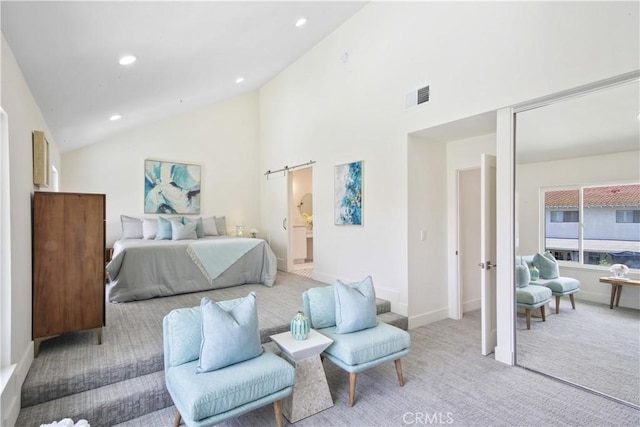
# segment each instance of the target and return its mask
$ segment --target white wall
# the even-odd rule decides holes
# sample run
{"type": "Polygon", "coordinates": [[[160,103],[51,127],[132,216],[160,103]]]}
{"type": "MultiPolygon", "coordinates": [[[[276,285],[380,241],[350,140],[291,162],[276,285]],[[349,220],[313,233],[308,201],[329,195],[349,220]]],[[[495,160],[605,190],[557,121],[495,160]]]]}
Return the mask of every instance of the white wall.
{"type": "MultiPolygon", "coordinates": [[[[518,254],[534,254],[541,249],[540,244],[541,229],[539,200],[541,188],[568,185],[635,183],[640,182],[640,151],[635,151],[546,162],[518,164],[516,168],[516,179],[518,199],[519,237],[519,248],[515,248],[518,254]]],[[[607,268],[598,266],[585,266],[578,268],[568,262],[560,262],[562,275],[578,278],[581,282],[581,289],[575,298],[609,304],[611,285],[599,283],[598,278],[611,275],[607,268]]],[[[620,300],[620,306],[640,308],[640,289],[625,287],[620,300]]]]}
{"type": "MultiPolygon", "coordinates": [[[[414,216],[408,209],[408,133],[503,107],[637,69],[639,61],[638,22],[638,3],[541,2],[372,2],[260,90],[260,135],[264,169],[272,169],[313,159],[317,161],[314,172],[314,189],[316,276],[330,282],[334,278],[353,279],[372,274],[379,295],[391,300],[393,309],[410,317],[422,314],[423,306],[409,306],[409,300],[430,291],[420,288],[420,281],[410,284],[422,272],[409,272],[417,263],[408,256],[409,239],[415,238],[408,220],[414,216]],[[364,226],[346,228],[333,225],[333,166],[353,160],[364,160],[364,226]],[[431,82],[432,102],[409,111],[404,111],[404,94],[425,82],[431,82]],[[350,57],[345,64],[339,60],[345,51],[350,57]]],[[[444,279],[444,262],[430,270],[430,275],[444,279]]],[[[439,212],[433,216],[455,215],[443,205],[429,207],[439,212]]],[[[435,294],[436,304],[442,305],[440,294],[435,294]]]]}
{"type": "Polygon", "coordinates": [[[156,123],[62,155],[61,185],[62,191],[106,193],[107,245],[113,243],[121,234],[120,214],[144,217],[144,159],[175,161],[201,165],[201,216],[226,216],[228,233],[235,234],[235,225],[244,225],[246,231],[254,227],[260,229],[260,184],[263,173],[259,161],[258,126],[258,93],[254,92],[215,105],[156,123]]]}
{"type": "Polygon", "coordinates": [[[448,313],[447,279],[445,266],[447,259],[447,221],[446,210],[447,192],[446,142],[428,141],[410,135],[407,148],[408,182],[408,253],[412,255],[408,259],[408,280],[411,296],[408,300],[408,307],[410,328],[446,318],[448,313]],[[426,239],[422,240],[423,231],[426,239]]]}
{"type": "MultiPolygon", "coordinates": [[[[1,55],[1,95],[0,102],[8,117],[10,174],[11,256],[12,262],[10,283],[2,282],[3,292],[8,286],[10,298],[10,324],[2,323],[3,344],[9,342],[9,363],[16,366],[11,378],[3,379],[1,425],[12,425],[17,417],[20,406],[20,389],[33,359],[32,324],[32,291],[31,258],[31,201],[33,191],[40,189],[33,186],[32,134],[34,130],[43,130],[50,143],[50,157],[53,165],[59,168],[60,158],[58,149],[38,106],[35,101],[9,46],[2,36],[1,55]],[[11,338],[6,339],[7,332],[11,338]]],[[[3,356],[7,349],[2,348],[3,356]]]]}

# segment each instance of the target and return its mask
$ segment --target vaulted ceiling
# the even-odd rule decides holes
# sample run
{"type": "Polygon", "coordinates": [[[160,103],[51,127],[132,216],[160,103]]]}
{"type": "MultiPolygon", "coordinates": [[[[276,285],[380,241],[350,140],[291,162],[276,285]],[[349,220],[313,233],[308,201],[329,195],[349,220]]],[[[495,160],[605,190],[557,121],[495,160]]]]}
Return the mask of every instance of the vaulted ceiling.
{"type": "Polygon", "coordinates": [[[295,61],[364,6],[367,1],[195,1],[4,1],[0,3],[1,29],[48,124],[53,137],[63,152],[104,140],[121,132],[258,89],[295,61]],[[125,55],[134,55],[137,59],[132,65],[119,65],[119,59],[125,55]],[[300,18],[306,18],[306,24],[299,27],[295,25],[300,18]],[[108,120],[115,114],[123,116],[118,120],[108,120]]]}

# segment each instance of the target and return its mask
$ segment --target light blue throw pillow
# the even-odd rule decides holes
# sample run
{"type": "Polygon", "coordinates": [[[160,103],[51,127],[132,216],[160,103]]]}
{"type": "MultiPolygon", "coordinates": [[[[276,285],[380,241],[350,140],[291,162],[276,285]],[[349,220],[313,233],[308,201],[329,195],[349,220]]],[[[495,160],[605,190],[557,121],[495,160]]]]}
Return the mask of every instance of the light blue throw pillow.
{"type": "Polygon", "coordinates": [[[312,328],[319,329],[329,327],[336,325],[336,306],[333,286],[311,288],[303,293],[303,302],[305,313],[309,319],[312,328]]]}
{"type": "Polygon", "coordinates": [[[533,263],[538,269],[540,273],[540,278],[545,279],[554,279],[559,277],[559,268],[557,262],[551,253],[547,251],[544,255],[537,252],[533,259],[533,263]]]}
{"type": "Polygon", "coordinates": [[[195,373],[209,372],[259,356],[263,351],[261,346],[255,293],[251,292],[246,298],[239,299],[237,304],[231,306],[215,303],[205,296],[201,301],[202,321],[201,325],[202,337],[199,362],[195,373]]]}
{"type": "Polygon", "coordinates": [[[377,326],[377,313],[375,292],[371,277],[369,276],[360,282],[349,285],[343,283],[337,280],[334,286],[336,325],[335,333],[344,334],[359,331],[377,326]]]}
{"type": "Polygon", "coordinates": [[[157,224],[157,230],[155,240],[170,240],[172,237],[172,233],[171,222],[161,217],[158,217],[157,224]]]}
{"type": "Polygon", "coordinates": [[[521,288],[527,286],[530,282],[530,273],[529,268],[522,264],[516,264],[516,287],[521,288]]]}

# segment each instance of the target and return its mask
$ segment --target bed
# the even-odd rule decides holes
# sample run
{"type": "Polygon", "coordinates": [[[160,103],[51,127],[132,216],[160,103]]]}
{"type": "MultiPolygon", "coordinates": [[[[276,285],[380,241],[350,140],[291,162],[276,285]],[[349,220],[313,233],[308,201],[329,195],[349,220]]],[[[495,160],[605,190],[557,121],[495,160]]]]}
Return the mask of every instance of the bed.
{"type": "Polygon", "coordinates": [[[263,284],[270,287],[275,281],[277,266],[276,257],[267,243],[263,239],[244,238],[225,236],[209,236],[196,240],[177,240],[120,239],[113,244],[113,258],[106,267],[109,279],[108,287],[108,298],[110,302],[126,302],[228,287],[245,284],[263,284]]]}

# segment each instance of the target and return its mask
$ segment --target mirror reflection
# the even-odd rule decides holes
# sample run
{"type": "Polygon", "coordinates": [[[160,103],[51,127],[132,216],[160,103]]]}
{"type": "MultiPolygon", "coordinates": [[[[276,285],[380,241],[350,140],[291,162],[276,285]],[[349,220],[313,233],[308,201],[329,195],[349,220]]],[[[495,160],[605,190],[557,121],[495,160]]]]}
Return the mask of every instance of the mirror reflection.
{"type": "Polygon", "coordinates": [[[640,212],[640,106],[638,81],[577,96],[516,114],[516,289],[518,313],[516,326],[517,364],[605,394],[635,405],[640,405],[640,212]]]}
{"type": "Polygon", "coordinates": [[[305,215],[312,216],[313,214],[313,208],[312,195],[309,193],[307,193],[302,196],[299,206],[300,212],[302,215],[307,214],[305,215]]]}

